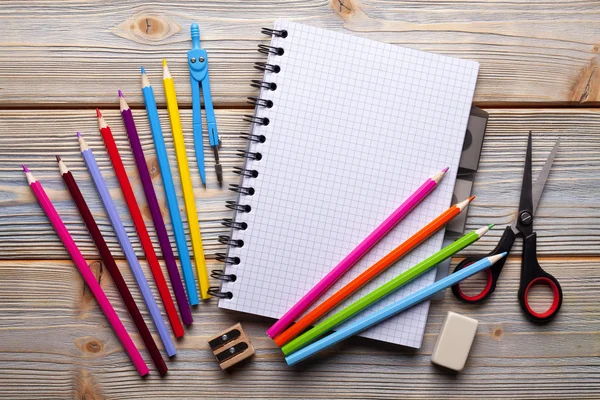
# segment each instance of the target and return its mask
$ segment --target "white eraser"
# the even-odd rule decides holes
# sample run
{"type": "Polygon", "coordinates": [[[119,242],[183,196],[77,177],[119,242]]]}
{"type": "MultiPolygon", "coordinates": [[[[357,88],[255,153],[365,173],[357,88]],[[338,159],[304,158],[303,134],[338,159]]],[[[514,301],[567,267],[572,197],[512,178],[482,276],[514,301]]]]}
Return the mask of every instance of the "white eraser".
{"type": "Polygon", "coordinates": [[[462,370],[465,364],[478,327],[478,321],[474,319],[449,311],[446,316],[432,354],[432,362],[441,366],[458,371],[462,370]]]}

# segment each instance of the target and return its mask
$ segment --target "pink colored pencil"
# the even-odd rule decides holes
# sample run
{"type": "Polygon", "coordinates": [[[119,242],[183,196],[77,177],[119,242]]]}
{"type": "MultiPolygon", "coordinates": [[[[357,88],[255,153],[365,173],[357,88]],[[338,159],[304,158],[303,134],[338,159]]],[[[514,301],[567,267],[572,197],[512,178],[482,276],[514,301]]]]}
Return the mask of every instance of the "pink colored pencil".
{"type": "Polygon", "coordinates": [[[24,170],[29,184],[34,194],[38,201],[70,255],[73,261],[106,317],[111,326],[131,359],[140,376],[144,376],[148,374],[149,370],[141,355],[132,340],[95,277],[66,227],[44,190],[40,182],[37,181],[27,167],[23,165],[24,170]]]}
{"type": "Polygon", "coordinates": [[[335,267],[308,292],[273,325],[265,332],[273,339],[282,332],[307,309],[330,287],[347,271],[357,262],[377,243],[394,227],[436,187],[449,168],[446,168],[428,179],[364,240],[335,267]]]}

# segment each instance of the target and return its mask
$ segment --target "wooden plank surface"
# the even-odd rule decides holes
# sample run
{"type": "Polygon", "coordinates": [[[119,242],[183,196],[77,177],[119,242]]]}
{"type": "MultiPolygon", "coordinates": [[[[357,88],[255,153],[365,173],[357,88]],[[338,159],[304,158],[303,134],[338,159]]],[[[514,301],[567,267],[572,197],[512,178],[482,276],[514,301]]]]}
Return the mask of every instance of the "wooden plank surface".
{"type": "MultiPolygon", "coordinates": [[[[169,362],[170,372],[163,380],[155,373],[143,380],[139,378],[94,302],[84,290],[82,281],[69,261],[0,261],[0,386],[3,398],[151,399],[170,398],[236,399],[241,398],[271,399],[338,398],[368,399],[429,398],[567,398],[572,396],[596,398],[600,384],[600,311],[596,304],[600,290],[600,270],[596,260],[580,259],[546,258],[542,261],[549,272],[560,277],[565,295],[562,311],[552,324],[541,326],[530,323],[522,317],[516,298],[520,262],[514,258],[507,264],[493,299],[480,307],[459,304],[448,292],[443,300],[432,304],[422,349],[416,350],[364,340],[352,339],[311,361],[294,368],[285,367],[282,355],[264,333],[268,320],[218,309],[213,300],[194,311],[195,322],[178,345],[177,361],[169,362]],[[457,375],[430,364],[430,356],[446,310],[451,310],[479,319],[480,325],[466,369],[457,375]],[[248,362],[228,372],[219,369],[208,348],[207,339],[240,320],[252,339],[258,353],[248,362]]],[[[128,331],[135,331],[105,270],[100,276],[101,284],[123,318],[128,331]]],[[[125,262],[119,262],[127,281],[135,287],[125,262]]],[[[140,348],[144,346],[137,333],[133,339],[140,348]]],[[[145,361],[150,362],[147,352],[141,351],[145,361]]],[[[134,291],[135,300],[142,301],[139,293],[134,291]]]]}
{"type": "MultiPolygon", "coordinates": [[[[540,254],[569,255],[600,255],[600,207],[597,200],[600,187],[600,113],[593,109],[514,110],[492,109],[480,166],[474,185],[475,200],[469,210],[468,228],[473,229],[492,222],[500,227],[469,248],[470,253],[490,250],[516,211],[521,181],[527,130],[534,130],[534,176],[543,164],[556,139],[561,136],[562,142],[537,213],[536,226],[540,254]]],[[[121,192],[97,127],[95,112],[91,110],[40,111],[42,118],[31,118],[28,111],[0,111],[0,124],[10,135],[0,135],[0,180],[4,194],[0,201],[3,211],[0,215],[0,252],[6,258],[29,259],[68,258],[66,253],[27,186],[20,165],[26,162],[44,185],[86,256],[95,255],[95,248],[59,176],[54,155],[59,153],[73,172],[114,253],[121,257],[119,245],[82,159],[74,132],[80,129],[94,151],[139,256],[143,254],[121,192]],[[35,249],[24,247],[23,243],[35,243],[35,249]]],[[[217,242],[218,235],[227,233],[220,220],[231,216],[224,202],[234,198],[234,193],[216,186],[212,163],[208,162],[208,189],[202,189],[197,169],[191,168],[197,199],[198,213],[206,251],[210,255],[225,248],[217,242]]],[[[243,148],[245,141],[236,133],[249,128],[242,120],[243,110],[217,110],[217,119],[222,133],[223,147],[221,152],[226,183],[237,183],[237,176],[231,172],[234,165],[241,165],[242,159],[235,155],[235,150],[243,148]]],[[[129,144],[117,111],[111,109],[103,111],[111,127],[145,215],[147,226],[153,228],[129,144]]],[[[156,164],[154,147],[144,110],[138,110],[135,114],[145,152],[155,176],[154,180],[164,213],[168,217],[161,180],[156,164]]],[[[174,157],[167,116],[162,112],[162,119],[169,155],[174,157]]],[[[188,157],[195,166],[191,133],[187,128],[188,157]]],[[[185,110],[182,115],[185,128],[191,126],[191,113],[185,110]]],[[[172,164],[178,191],[179,183],[174,158],[172,164]]],[[[151,228],[152,239],[158,247],[156,236],[151,228]]],[[[207,160],[213,160],[212,155],[207,152],[207,160]]]]}
{"type": "MultiPolygon", "coordinates": [[[[347,399],[422,398],[600,398],[600,205],[600,137],[599,86],[600,8],[594,0],[501,1],[373,0],[258,0],[168,1],[0,0],[1,37],[0,42],[0,393],[2,398],[153,399],[172,398],[347,399]],[[561,281],[565,297],[562,311],[550,325],[533,325],[522,316],[516,298],[519,276],[519,257],[509,259],[492,300],[477,306],[460,305],[447,292],[443,300],[432,304],[422,349],[416,350],[355,338],[296,368],[286,368],[281,354],[264,332],[271,320],[217,309],[214,299],[194,309],[195,324],[188,328],[165,380],[154,374],[143,380],[138,377],[26,185],[20,164],[26,163],[36,172],[90,263],[99,258],[55,167],[54,154],[60,154],[74,173],[137,300],[142,301],[80,155],[74,133],[83,131],[98,159],[140,258],[144,256],[99,134],[93,108],[101,106],[114,133],[156,248],[158,244],[135,165],[118,112],[116,89],[123,89],[134,112],[164,215],[169,218],[140,90],[139,66],[146,66],[160,106],[164,108],[160,61],[167,58],[176,82],[190,160],[195,163],[191,136],[190,89],[185,54],[190,46],[188,27],[192,21],[201,24],[202,45],[209,53],[213,95],[223,142],[222,157],[226,184],[238,181],[231,170],[243,161],[234,154],[245,143],[237,134],[249,130],[240,117],[250,110],[244,98],[256,93],[247,83],[261,76],[252,63],[265,60],[255,47],[269,40],[259,31],[280,17],[367,38],[479,61],[481,66],[475,98],[491,115],[467,225],[468,230],[493,222],[499,226],[467,251],[471,253],[490,251],[516,210],[527,130],[534,130],[534,177],[558,136],[563,140],[536,218],[540,263],[561,281]],[[481,324],[466,369],[458,375],[432,365],[429,358],[447,309],[477,318],[481,324]],[[206,338],[241,320],[258,350],[254,359],[228,372],[220,371],[208,349],[206,338]]],[[[213,166],[208,162],[209,187],[203,190],[196,168],[192,170],[201,227],[210,269],[221,267],[213,255],[224,248],[216,238],[227,231],[219,222],[232,214],[223,204],[235,194],[215,186],[213,166]]],[[[135,332],[108,274],[95,263],[94,270],[129,331],[135,332]]],[[[160,110],[170,159],[175,167],[167,114],[160,110]]],[[[149,358],[137,333],[133,338],[148,363],[149,358]]]]}
{"type": "Polygon", "coordinates": [[[182,104],[190,104],[190,93],[186,53],[190,49],[189,26],[194,20],[202,26],[202,45],[209,53],[214,102],[220,106],[241,105],[254,92],[247,84],[261,75],[251,66],[264,58],[256,52],[256,44],[269,39],[260,33],[260,27],[271,27],[275,19],[284,18],[377,40],[479,61],[481,66],[475,101],[488,106],[506,103],[568,104],[597,103],[599,99],[597,64],[599,60],[600,13],[594,0],[515,1],[507,2],[497,0],[471,1],[310,0],[212,1],[158,1],[150,3],[138,0],[128,2],[79,0],[55,1],[0,1],[0,18],[3,26],[0,44],[0,102],[6,106],[19,107],[37,104],[66,107],[114,103],[117,88],[129,95],[131,107],[142,104],[139,83],[139,67],[145,65],[156,87],[158,99],[163,99],[160,71],[162,57],[169,60],[182,104]]]}

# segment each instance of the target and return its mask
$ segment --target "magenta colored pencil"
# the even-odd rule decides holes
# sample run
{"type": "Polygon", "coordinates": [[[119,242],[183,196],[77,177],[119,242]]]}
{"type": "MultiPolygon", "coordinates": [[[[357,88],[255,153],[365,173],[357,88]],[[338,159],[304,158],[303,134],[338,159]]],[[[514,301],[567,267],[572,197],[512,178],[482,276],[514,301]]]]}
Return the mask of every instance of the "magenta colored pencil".
{"type": "Polygon", "coordinates": [[[184,325],[190,325],[193,321],[191,310],[187,299],[165,224],[161,213],[160,206],[153,185],[152,180],[130,108],[125,100],[121,91],[119,89],[120,109],[123,120],[133,153],[154,224],[158,237],[160,246],[164,257],[172,287],[174,292],[180,313],[184,325]]]}
{"type": "Polygon", "coordinates": [[[24,170],[29,184],[40,205],[47,216],[83,278],[114,331],[121,342],[141,377],[148,374],[149,370],[141,355],[132,340],[95,277],[60,217],[44,190],[40,182],[37,181],[27,167],[23,165],[24,170]]]}
{"type": "Polygon", "coordinates": [[[449,168],[445,168],[434,176],[428,179],[364,240],[335,267],[308,292],[273,325],[267,330],[267,334],[273,339],[282,332],[311,305],[348,270],[357,262],[396,225],[434,189],[446,173],[449,168]]]}

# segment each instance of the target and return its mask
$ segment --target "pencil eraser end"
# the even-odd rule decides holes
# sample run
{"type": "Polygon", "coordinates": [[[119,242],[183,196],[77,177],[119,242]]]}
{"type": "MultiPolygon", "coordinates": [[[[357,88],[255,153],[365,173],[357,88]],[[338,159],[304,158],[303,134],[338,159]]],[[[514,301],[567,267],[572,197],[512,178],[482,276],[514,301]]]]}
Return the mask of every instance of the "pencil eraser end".
{"type": "Polygon", "coordinates": [[[457,371],[461,371],[464,367],[477,331],[478,321],[474,319],[449,311],[445,318],[431,357],[432,362],[438,365],[457,371]]]}

